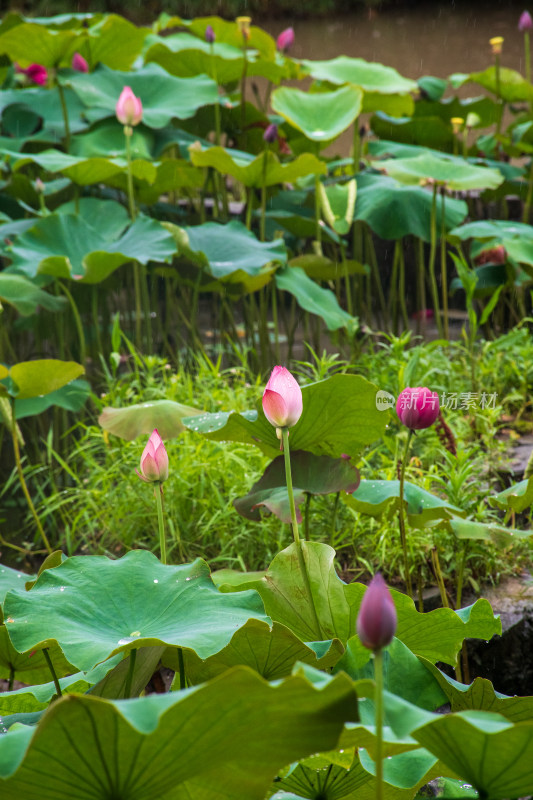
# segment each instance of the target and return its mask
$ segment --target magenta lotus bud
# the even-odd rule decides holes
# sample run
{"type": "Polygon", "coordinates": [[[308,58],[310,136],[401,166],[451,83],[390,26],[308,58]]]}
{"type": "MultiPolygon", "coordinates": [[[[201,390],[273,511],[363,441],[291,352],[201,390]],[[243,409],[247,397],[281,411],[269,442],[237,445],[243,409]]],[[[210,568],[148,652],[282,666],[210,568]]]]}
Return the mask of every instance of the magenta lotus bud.
{"type": "Polygon", "coordinates": [[[299,385],[292,375],[285,367],[275,366],[267,383],[262,398],[263,410],[268,421],[277,428],[292,427],[297,423],[302,413],[303,408],[302,393],[299,385]]]}
{"type": "Polygon", "coordinates": [[[77,52],[73,55],[72,62],[72,69],[80,72],[87,73],[89,72],[89,66],[87,60],[80,54],[77,52]]]}
{"type": "Polygon", "coordinates": [[[272,123],[264,130],[263,138],[266,143],[272,144],[277,141],[278,137],[278,129],[276,124],[272,123]]]}
{"type": "Polygon", "coordinates": [[[214,31],[211,25],[208,25],[205,30],[205,39],[207,43],[212,44],[215,42],[216,36],[214,31]]]}
{"type": "Polygon", "coordinates": [[[522,13],[519,19],[518,28],[519,32],[528,32],[533,29],[533,20],[529,12],[525,10],[522,13]]]}
{"type": "Polygon", "coordinates": [[[142,102],[133,92],[129,86],[125,86],[121,93],[116,105],[116,114],[118,121],[124,125],[135,126],[141,122],[143,113],[142,102]]]}
{"type": "Polygon", "coordinates": [[[416,430],[428,428],[434,423],[438,416],[439,412],[439,401],[437,392],[431,392],[427,387],[419,387],[413,388],[407,387],[401,393],[398,398],[396,405],[396,409],[399,419],[404,425],[412,430],[416,430]]]}
{"type": "Polygon", "coordinates": [[[397,625],[397,615],[392,596],[383,578],[380,573],[376,573],[367,588],[360,607],[356,623],[357,633],[363,645],[372,650],[378,650],[390,644],[396,631],[397,625]]]}
{"type": "Polygon", "coordinates": [[[280,33],[277,39],[277,48],[281,53],[286,53],[294,43],[295,37],[293,28],[289,27],[280,33]]]}
{"type": "Polygon", "coordinates": [[[140,472],[135,470],[138,476],[145,482],[162,482],[167,480],[169,472],[169,464],[167,451],[161,438],[158,433],[157,429],[154,429],[142,454],[140,462],[140,472]]]}
{"type": "Polygon", "coordinates": [[[15,71],[25,75],[29,80],[38,85],[42,86],[46,85],[48,78],[48,72],[44,66],[37,64],[31,64],[29,67],[25,68],[15,65],[15,71]]]}

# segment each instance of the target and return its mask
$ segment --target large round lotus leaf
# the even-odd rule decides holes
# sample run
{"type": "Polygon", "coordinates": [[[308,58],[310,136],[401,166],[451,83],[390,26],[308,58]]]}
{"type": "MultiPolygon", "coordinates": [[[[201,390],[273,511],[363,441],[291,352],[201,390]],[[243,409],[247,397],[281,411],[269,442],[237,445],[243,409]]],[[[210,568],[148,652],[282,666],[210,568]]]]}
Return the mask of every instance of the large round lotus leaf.
{"type": "Polygon", "coordinates": [[[282,87],[274,91],[271,98],[271,104],[274,111],[279,114],[308,138],[315,142],[324,142],[334,139],[354,122],[361,112],[363,92],[352,86],[346,86],[336,91],[311,93],[288,87],[282,87]]]}
{"type": "MultiPolygon", "coordinates": [[[[199,257],[203,257],[213,276],[218,279],[223,279],[235,273],[242,272],[253,276],[261,272],[271,263],[284,264],[287,257],[284,243],[281,238],[271,242],[261,242],[241,222],[233,221],[226,224],[211,222],[184,228],[188,241],[188,248],[199,257]]],[[[187,255],[187,252],[180,249],[179,254],[187,255]]]]}
{"type": "MultiPolygon", "coordinates": [[[[2,116],[2,126],[4,135],[8,133],[9,116],[7,111],[14,109],[13,123],[24,114],[30,113],[35,116],[38,125],[42,119],[42,131],[32,138],[41,139],[45,133],[49,137],[47,141],[57,142],[57,138],[62,138],[65,132],[63,115],[57,92],[40,87],[36,87],[22,90],[7,90],[0,93],[0,108],[7,109],[2,116]]],[[[69,127],[71,134],[87,129],[88,123],[83,117],[84,107],[82,103],[72,90],[65,88],[64,95],[69,121],[69,127]]],[[[18,126],[11,135],[21,136],[22,132],[18,126]]],[[[13,140],[10,145],[13,149],[13,140]]]]}
{"type": "Polygon", "coordinates": [[[358,319],[352,316],[341,308],[334,293],[329,289],[324,288],[308,277],[304,270],[298,267],[287,267],[276,272],[275,279],[278,289],[286,291],[294,295],[300,307],[307,311],[320,317],[325,323],[328,330],[337,330],[343,327],[353,333],[359,326],[358,319]]]}
{"type": "Polygon", "coordinates": [[[345,722],[357,719],[357,703],[352,681],[345,674],[332,678],[320,673],[321,685],[312,683],[300,673],[272,685],[247,668],[237,667],[196,689],[112,702],[88,696],[60,698],[44,715],[37,728],[21,726],[0,737],[0,786],[3,800],[72,800],[82,787],[85,800],[100,800],[113,797],[123,800],[205,800],[223,797],[227,800],[264,800],[275,774],[289,762],[336,747],[345,722]]]}
{"type": "Polygon", "coordinates": [[[494,544],[500,549],[512,546],[515,541],[529,538],[533,535],[533,531],[513,528],[508,528],[502,525],[477,522],[472,520],[456,519],[450,519],[449,526],[457,538],[461,540],[470,539],[484,541],[494,544]]]}
{"type": "Polygon", "coordinates": [[[455,158],[438,157],[427,152],[415,157],[384,160],[374,164],[375,167],[403,183],[411,185],[429,181],[445,186],[451,190],[460,191],[478,189],[496,188],[505,180],[499,170],[473,166],[468,161],[455,158]]]}
{"type": "Polygon", "coordinates": [[[12,366],[8,372],[14,385],[13,394],[16,398],[21,399],[31,398],[49,394],[66,385],[83,374],[85,370],[83,366],[75,362],[52,359],[43,359],[25,362],[20,362],[12,366]]]}
{"type": "Polygon", "coordinates": [[[0,34],[0,52],[7,55],[11,60],[25,67],[32,63],[36,63],[49,68],[57,65],[75,45],[77,35],[75,31],[69,30],[49,30],[45,27],[28,22],[23,22],[0,34]]]}
{"type": "Polygon", "coordinates": [[[111,69],[124,70],[129,69],[140,52],[149,29],[136,26],[121,16],[114,14],[107,14],[100,19],[95,16],[87,31],[89,41],[83,52],[89,59],[93,66],[99,63],[104,64],[111,69]]]}
{"type": "MultiPolygon", "coordinates": [[[[189,685],[199,684],[211,679],[234,666],[241,665],[251,667],[267,680],[275,680],[289,675],[297,661],[308,664],[320,669],[329,669],[340,659],[344,649],[338,640],[305,644],[286,627],[274,622],[271,627],[266,623],[252,618],[234,634],[230,642],[218,653],[206,659],[201,659],[191,650],[183,652],[186,679],[189,685]]],[[[169,649],[162,659],[163,663],[178,672],[180,667],[178,655],[175,649],[169,649]]]]}
{"type": "MultiPolygon", "coordinates": [[[[116,120],[107,119],[95,124],[90,130],[83,134],[74,137],[71,141],[70,154],[74,156],[86,158],[100,157],[107,158],[108,156],[113,157],[127,158],[126,140],[124,134],[123,126],[116,120]]],[[[141,159],[152,160],[155,137],[155,132],[145,126],[141,125],[132,129],[133,133],[130,139],[131,159],[141,159]]]]}
{"type": "Polygon", "coordinates": [[[478,72],[474,72],[468,75],[460,74],[450,76],[450,80],[455,87],[460,86],[468,82],[475,82],[487,89],[508,102],[524,101],[531,102],[533,99],[533,87],[519,72],[505,67],[500,67],[499,72],[499,81],[497,81],[495,66],[491,66],[485,70],[478,72]]]}
{"type": "Polygon", "coordinates": [[[48,394],[31,398],[15,400],[15,416],[17,420],[40,414],[52,407],[56,406],[70,411],[76,413],[82,409],[91,393],[91,385],[85,380],[78,379],[72,381],[64,386],[48,394]]]}
{"type": "Polygon", "coordinates": [[[204,167],[209,166],[215,168],[224,175],[230,175],[238,180],[246,186],[254,187],[269,186],[292,182],[304,176],[326,174],[327,170],[326,164],[311,153],[302,154],[286,164],[281,164],[277,156],[269,151],[266,155],[263,153],[252,159],[243,159],[233,155],[222,147],[212,147],[204,150],[196,150],[191,148],[190,153],[191,160],[194,165],[204,167]]]}
{"type": "Polygon", "coordinates": [[[20,236],[9,252],[13,266],[30,277],[40,273],[87,283],[100,283],[120,266],[130,260],[146,264],[150,261],[169,262],[175,253],[175,245],[172,237],[159,222],[143,215],[138,215],[135,221],[116,238],[111,238],[111,233],[116,234],[114,207],[110,207],[113,217],[106,229],[99,231],[82,216],[62,213],[49,215],[41,219],[29,230],[20,236]]]}
{"type": "Polygon", "coordinates": [[[490,505],[506,510],[511,509],[519,513],[527,509],[533,502],[533,475],[522,481],[509,487],[505,490],[488,498],[490,505]]]}
{"type": "Polygon", "coordinates": [[[377,113],[373,115],[370,121],[370,126],[375,136],[385,140],[395,139],[399,142],[408,143],[415,143],[420,146],[451,151],[453,144],[454,138],[451,126],[438,116],[417,117],[389,115],[378,109],[377,113]]]}
{"type": "Polygon", "coordinates": [[[141,435],[149,435],[156,427],[163,440],[168,440],[176,437],[186,429],[181,420],[185,417],[189,417],[203,413],[199,410],[170,400],[156,400],[149,402],[133,405],[123,408],[117,408],[105,407],[98,419],[100,426],[105,430],[125,440],[130,441],[141,435]]]}
{"type": "Polygon", "coordinates": [[[470,239],[478,239],[484,241],[489,241],[493,240],[498,241],[505,242],[510,239],[522,239],[533,240],[533,226],[516,221],[504,220],[477,220],[453,229],[448,234],[451,240],[456,239],[462,241],[470,239]]]}
{"type": "Polygon", "coordinates": [[[419,88],[415,81],[403,77],[393,68],[384,65],[378,62],[369,62],[363,59],[340,56],[333,59],[320,61],[303,60],[302,63],[313,78],[335,84],[340,85],[348,83],[358,86],[365,91],[386,94],[406,93],[415,91],[419,88]]]}
{"type": "Polygon", "coordinates": [[[10,637],[17,650],[42,649],[51,641],[57,641],[67,659],[79,669],[86,670],[115,654],[133,647],[169,645],[193,649],[203,658],[210,656],[226,645],[235,631],[251,617],[267,621],[260,599],[255,592],[248,592],[240,599],[236,594],[229,603],[228,597],[220,594],[212,583],[207,565],[199,559],[191,564],[179,566],[164,566],[148,551],[132,551],[115,562],[100,556],[72,557],[55,569],[45,571],[29,593],[9,592],[5,601],[5,615],[10,637]]]}
{"type": "Polygon", "coordinates": [[[111,70],[103,66],[91,73],[78,73],[70,79],[69,84],[83,102],[91,111],[90,116],[94,120],[109,116],[115,116],[115,105],[125,85],[129,87],[141,99],[143,107],[143,123],[152,128],[161,128],[170,123],[173,118],[186,119],[192,117],[201,106],[218,102],[217,84],[205,75],[184,79],[173,77],[157,64],[149,64],[136,72],[126,73],[111,70]]]}
{"type": "Polygon", "coordinates": [[[497,713],[477,711],[466,711],[455,714],[441,715],[413,731],[411,735],[464,780],[473,785],[485,800],[501,800],[526,796],[533,792],[533,774],[531,767],[533,760],[533,722],[529,720],[513,724],[497,713]]]}
{"type": "MultiPolygon", "coordinates": [[[[356,755],[353,765],[344,766],[332,763],[318,764],[315,768],[300,763],[290,771],[288,775],[274,785],[281,790],[272,795],[271,800],[299,800],[321,798],[329,800],[348,800],[357,796],[362,786],[372,781],[372,776],[362,767],[356,755]]],[[[343,752],[349,753],[347,749],[343,752]]]]}
{"type": "MultiPolygon", "coordinates": [[[[258,591],[271,618],[289,628],[304,641],[315,641],[319,638],[328,639],[336,638],[345,644],[355,633],[357,615],[366,587],[358,583],[344,584],[335,571],[335,551],[327,545],[317,542],[303,542],[302,547],[315,607],[321,628],[318,633],[306,595],[302,590],[302,582],[296,545],[292,544],[277,555],[264,576],[254,581],[223,583],[220,587],[221,591],[238,592],[252,588],[258,591]]],[[[391,590],[398,617],[397,637],[413,652],[433,662],[440,661],[454,665],[463,640],[467,637],[489,639],[495,634],[501,634],[501,620],[495,617],[489,602],[483,599],[457,612],[445,607],[422,615],[417,611],[412,600],[402,593],[391,590]]]]}
{"type": "MultiPolygon", "coordinates": [[[[360,478],[357,468],[351,464],[349,459],[334,459],[328,456],[320,456],[304,451],[291,451],[291,469],[297,518],[300,523],[302,518],[299,506],[305,501],[307,495],[318,495],[344,491],[350,493],[357,488],[360,478]]],[[[278,456],[266,469],[262,477],[254,484],[246,495],[233,501],[236,509],[243,517],[257,521],[261,519],[260,508],[264,507],[270,512],[275,514],[283,523],[291,524],[291,509],[286,484],[284,456],[278,456]]]]}
{"type": "Polygon", "coordinates": [[[25,277],[21,275],[11,274],[3,272],[0,275],[0,301],[9,303],[14,306],[19,313],[23,315],[30,315],[36,313],[38,306],[50,311],[59,311],[63,310],[66,302],[65,298],[54,296],[44,291],[25,277]]]}
{"type": "MultiPolygon", "coordinates": [[[[437,520],[450,520],[453,516],[462,514],[460,509],[437,496],[411,483],[406,481],[404,488],[404,505],[410,524],[414,527],[421,527],[430,526],[437,520]]],[[[346,503],[360,513],[379,518],[382,514],[399,508],[399,480],[362,480],[356,490],[349,496],[344,498],[346,503]]]]}
{"type": "MultiPolygon", "coordinates": [[[[383,434],[387,422],[386,415],[376,409],[376,386],[359,375],[336,375],[322,381],[302,387],[303,415],[290,432],[291,450],[305,450],[320,455],[339,457],[344,454],[355,457],[369,444],[378,440],[383,434]]],[[[279,456],[279,441],[276,436],[274,427],[268,423],[259,400],[256,411],[248,411],[243,414],[218,412],[182,420],[187,427],[217,441],[237,441],[258,446],[264,453],[273,458],[279,456]]]]}
{"type": "MultiPolygon", "coordinates": [[[[384,239],[395,240],[411,234],[427,242],[431,239],[430,221],[431,217],[432,193],[419,186],[406,186],[389,177],[370,174],[361,174],[358,178],[358,192],[355,210],[355,219],[366,222],[377,235],[384,239]]],[[[466,216],[469,210],[465,201],[454,198],[445,198],[445,223],[447,229],[456,227],[466,216]]],[[[440,221],[442,214],[442,199],[439,195],[437,199],[437,217],[440,221]]]]}

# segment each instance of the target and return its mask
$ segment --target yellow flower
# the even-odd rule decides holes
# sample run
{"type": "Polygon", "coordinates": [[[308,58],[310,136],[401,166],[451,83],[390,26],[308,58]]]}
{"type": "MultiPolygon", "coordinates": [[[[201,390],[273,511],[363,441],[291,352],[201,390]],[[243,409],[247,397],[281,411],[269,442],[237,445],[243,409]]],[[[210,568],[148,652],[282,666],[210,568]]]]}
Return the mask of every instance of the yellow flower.
{"type": "Polygon", "coordinates": [[[251,17],[247,16],[240,16],[236,18],[236,23],[240,32],[245,40],[248,40],[250,36],[251,17]]]}
{"type": "Polygon", "coordinates": [[[453,131],[454,135],[455,134],[459,133],[464,123],[464,119],[460,117],[453,117],[450,121],[452,125],[453,131]]]}
{"type": "Polygon", "coordinates": [[[492,54],[497,55],[501,54],[502,50],[502,46],[504,41],[504,38],[500,36],[490,38],[489,43],[492,48],[492,54]]]}

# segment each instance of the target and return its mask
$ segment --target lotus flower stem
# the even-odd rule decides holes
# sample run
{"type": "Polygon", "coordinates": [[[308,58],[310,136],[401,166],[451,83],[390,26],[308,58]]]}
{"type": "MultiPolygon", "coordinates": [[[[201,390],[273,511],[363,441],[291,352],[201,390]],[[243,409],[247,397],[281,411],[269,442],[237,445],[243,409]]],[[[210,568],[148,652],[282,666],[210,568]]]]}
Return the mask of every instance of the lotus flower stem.
{"type": "Polygon", "coordinates": [[[265,240],[266,218],[266,200],[267,192],[266,181],[269,146],[267,142],[265,149],[263,152],[262,169],[261,192],[261,208],[260,231],[260,239],[263,243],[265,240]]]}
{"type": "Polygon", "coordinates": [[[530,48],[530,44],[529,31],[524,31],[524,44],[525,64],[526,80],[531,83],[531,67],[530,48]]]}
{"type": "Polygon", "coordinates": [[[8,683],[8,692],[12,691],[13,690],[15,675],[15,667],[11,664],[10,669],[8,683]]]}
{"type": "Polygon", "coordinates": [[[428,271],[429,270],[435,318],[440,336],[443,337],[442,321],[440,314],[440,307],[438,294],[438,290],[435,272],[435,264],[437,241],[437,194],[438,188],[436,182],[433,187],[433,196],[430,219],[430,255],[428,271]]]}
{"type": "MultiPolygon", "coordinates": [[[[421,312],[426,310],[426,295],[425,274],[424,243],[422,239],[418,239],[418,252],[417,275],[417,300],[418,310],[421,312]]],[[[420,333],[421,319],[421,314],[417,321],[417,333],[420,333]]]]}
{"type": "Polygon", "coordinates": [[[136,647],[130,650],[128,670],[126,678],[124,693],[124,698],[128,700],[131,696],[131,692],[136,660],[137,651],[136,647]]]}
{"type": "Polygon", "coordinates": [[[61,83],[57,80],[57,86],[59,95],[63,118],[64,123],[65,139],[64,144],[66,153],[69,153],[70,147],[70,130],[68,112],[63,89],[61,83]]]}
{"type": "Polygon", "coordinates": [[[61,697],[62,693],[58,678],[48,651],[48,648],[43,648],[43,654],[46,661],[53,680],[56,691],[57,697],[61,697]]]}
{"type": "Polygon", "coordinates": [[[445,586],[439,560],[438,550],[436,546],[432,546],[431,553],[432,564],[441,598],[442,606],[445,608],[449,608],[449,604],[445,586]]]}
{"type": "Polygon", "coordinates": [[[409,433],[407,439],[401,465],[399,493],[399,519],[401,542],[403,552],[405,579],[408,596],[412,598],[412,586],[409,568],[409,561],[407,548],[406,535],[404,503],[404,492],[405,472],[409,449],[413,433],[413,429],[409,429],[409,433]]]}
{"type": "Polygon", "coordinates": [[[277,364],[281,360],[280,353],[279,328],[278,320],[277,291],[275,280],[272,280],[272,286],[271,303],[272,315],[274,330],[274,345],[275,357],[277,364]]]}
{"type": "Polygon", "coordinates": [[[528,187],[526,199],[523,209],[522,220],[525,224],[529,223],[531,208],[533,197],[533,156],[530,165],[530,169],[528,183],[528,187]]]}
{"type": "Polygon", "coordinates": [[[338,508],[340,496],[340,490],[335,495],[331,520],[330,529],[330,543],[331,547],[335,548],[335,539],[336,527],[338,508]]]}
{"type": "Polygon", "coordinates": [[[395,248],[398,252],[399,272],[399,298],[403,321],[405,329],[408,329],[409,323],[408,315],[405,300],[406,295],[405,284],[405,263],[403,247],[403,239],[396,240],[395,248]]]}
{"type": "Polygon", "coordinates": [[[134,195],[133,179],[131,157],[131,138],[133,134],[133,130],[131,126],[125,124],[124,131],[126,146],[127,168],[127,180],[128,198],[129,212],[132,222],[135,221],[136,215],[136,209],[134,195]]]}
{"type": "Polygon", "coordinates": [[[184,661],[183,654],[183,650],[180,646],[178,649],[178,662],[179,666],[180,686],[180,690],[186,689],[186,677],[184,661]]]}
{"type": "Polygon", "coordinates": [[[302,547],[302,541],[299,535],[298,526],[292,481],[289,442],[289,431],[288,427],[282,427],[281,429],[284,457],[287,489],[291,516],[292,530],[298,558],[299,566],[313,619],[318,640],[322,641],[324,638],[314,602],[302,547]]]}
{"type": "Polygon", "coordinates": [[[353,169],[355,176],[359,171],[360,156],[361,142],[359,131],[359,116],[354,120],[353,127],[354,125],[353,142],[353,169]]]}
{"type": "Polygon", "coordinates": [[[340,246],[342,262],[343,266],[344,276],[344,280],[346,299],[346,304],[349,315],[353,315],[353,304],[351,286],[351,281],[346,258],[346,251],[344,246],[341,242],[340,246]]]}
{"type": "Polygon", "coordinates": [[[246,191],[246,211],[245,224],[247,229],[251,230],[252,219],[253,201],[253,189],[249,186],[246,191]]]}
{"type": "Polygon", "coordinates": [[[463,545],[459,567],[456,580],[456,604],[455,602],[456,609],[460,609],[462,601],[462,593],[464,574],[467,552],[467,542],[465,541],[463,545]]]}
{"type": "Polygon", "coordinates": [[[374,652],[374,669],[375,691],[374,701],[375,707],[376,761],[376,800],[383,800],[384,796],[383,775],[383,653],[381,647],[374,652]]]}
{"type": "Polygon", "coordinates": [[[74,319],[75,325],[78,333],[80,349],[80,360],[83,365],[86,361],[86,343],[83,326],[78,308],[69,289],[62,283],[59,280],[58,283],[62,291],[66,296],[69,302],[74,319]]]}
{"type": "Polygon", "coordinates": [[[319,175],[315,175],[315,243],[317,255],[322,255],[321,228],[321,214],[320,191],[320,179],[319,175]]]}
{"type": "MultiPolygon", "coordinates": [[[[221,130],[220,107],[218,100],[214,105],[215,129],[215,146],[220,146],[221,130]]],[[[214,41],[210,41],[210,52],[211,70],[213,77],[213,79],[217,85],[217,92],[218,90],[218,81],[217,72],[214,49],[214,41]]]]}
{"type": "Polygon", "coordinates": [[[163,565],[167,563],[166,543],[163,513],[162,490],[162,483],[157,483],[154,489],[157,510],[160,546],[160,559],[163,565]]]}
{"type": "Polygon", "coordinates": [[[34,505],[25,479],[20,455],[19,440],[19,434],[17,427],[15,412],[15,406],[14,399],[10,406],[11,418],[11,432],[14,454],[19,481],[28,505],[40,534],[48,554],[52,554],[52,548],[37,513],[34,505]]]}
{"type": "Polygon", "coordinates": [[[449,335],[448,316],[448,289],[446,253],[446,230],[445,207],[446,188],[442,185],[441,190],[441,235],[440,239],[441,245],[441,273],[442,293],[443,315],[443,325],[444,337],[447,339],[449,335]]]}

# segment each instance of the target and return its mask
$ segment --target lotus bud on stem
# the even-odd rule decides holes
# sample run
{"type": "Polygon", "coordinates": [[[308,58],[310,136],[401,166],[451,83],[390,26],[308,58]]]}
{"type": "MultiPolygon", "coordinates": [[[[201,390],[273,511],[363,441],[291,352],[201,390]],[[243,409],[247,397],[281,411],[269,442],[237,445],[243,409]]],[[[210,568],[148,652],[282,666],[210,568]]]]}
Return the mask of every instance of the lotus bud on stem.
{"type": "Polygon", "coordinates": [[[157,429],[154,429],[142,453],[140,463],[140,471],[135,470],[137,475],[145,482],[155,484],[154,491],[156,502],[160,543],[160,552],[162,564],[166,564],[166,544],[162,503],[162,483],[168,479],[169,471],[169,464],[167,451],[157,429]]]}
{"type": "Polygon", "coordinates": [[[377,573],[372,579],[365,592],[357,618],[357,633],[363,645],[374,653],[375,704],[376,756],[376,800],[384,800],[383,761],[383,662],[382,649],[391,643],[397,628],[397,615],[392,596],[381,574],[377,573]]]}
{"type": "Polygon", "coordinates": [[[273,370],[264,390],[262,401],[263,410],[268,421],[275,427],[277,436],[281,441],[281,447],[284,453],[284,459],[287,489],[291,518],[291,525],[301,574],[313,619],[317,640],[323,640],[323,635],[312,592],[299,533],[292,481],[289,441],[289,428],[295,425],[300,418],[303,410],[303,402],[301,389],[296,380],[286,368],[278,365],[273,370]]]}
{"type": "Polygon", "coordinates": [[[530,32],[533,28],[533,20],[529,12],[525,9],[522,13],[519,19],[518,30],[524,34],[524,48],[526,80],[531,83],[531,72],[530,49],[530,40],[529,36],[530,32]]]}

